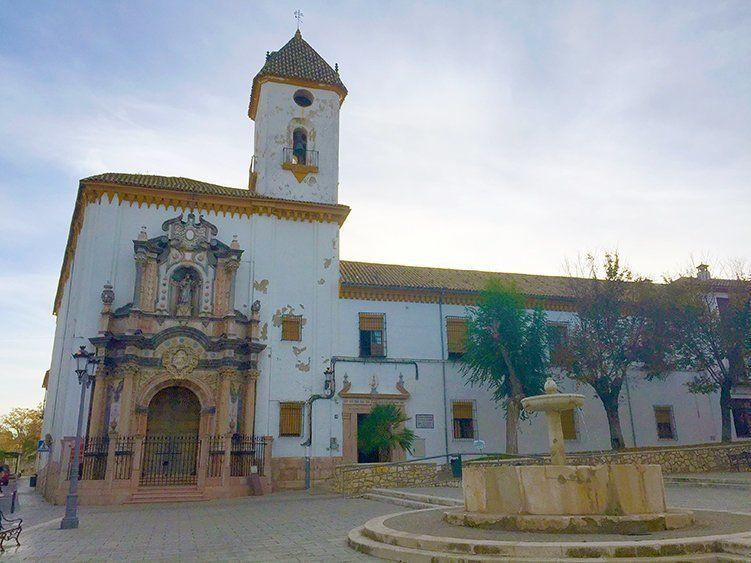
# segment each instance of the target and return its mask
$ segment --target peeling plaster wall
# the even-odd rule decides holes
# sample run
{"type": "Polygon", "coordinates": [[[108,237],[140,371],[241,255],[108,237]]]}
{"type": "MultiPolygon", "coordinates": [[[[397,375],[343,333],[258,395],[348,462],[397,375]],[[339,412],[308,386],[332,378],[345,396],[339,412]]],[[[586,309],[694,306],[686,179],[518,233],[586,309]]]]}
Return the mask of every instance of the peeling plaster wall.
{"type": "Polygon", "coordinates": [[[328,203],[337,203],[338,180],[339,112],[340,106],[339,95],[327,90],[305,88],[315,96],[312,105],[306,108],[299,107],[293,100],[293,94],[300,88],[294,85],[271,82],[264,82],[261,87],[255,123],[255,149],[257,177],[256,190],[259,194],[288,199],[328,203]],[[299,124],[308,130],[307,149],[319,152],[319,171],[315,174],[309,174],[299,183],[291,171],[282,169],[283,148],[292,148],[292,132],[299,124]]]}

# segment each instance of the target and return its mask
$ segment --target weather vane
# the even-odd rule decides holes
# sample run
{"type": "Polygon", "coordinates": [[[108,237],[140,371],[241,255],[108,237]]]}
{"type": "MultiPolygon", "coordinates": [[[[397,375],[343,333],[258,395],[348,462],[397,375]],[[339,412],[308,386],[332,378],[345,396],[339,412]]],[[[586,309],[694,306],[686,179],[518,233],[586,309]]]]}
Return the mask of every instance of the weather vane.
{"type": "Polygon", "coordinates": [[[297,29],[299,32],[301,22],[304,15],[302,11],[298,9],[294,12],[294,16],[297,21],[297,29]]]}

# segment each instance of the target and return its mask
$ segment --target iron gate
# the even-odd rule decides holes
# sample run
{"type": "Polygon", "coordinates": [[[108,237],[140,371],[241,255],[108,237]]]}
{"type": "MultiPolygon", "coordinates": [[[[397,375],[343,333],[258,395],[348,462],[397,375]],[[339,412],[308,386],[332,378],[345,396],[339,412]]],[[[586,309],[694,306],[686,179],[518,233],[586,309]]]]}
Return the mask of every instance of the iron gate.
{"type": "Polygon", "coordinates": [[[141,477],[140,481],[141,485],[162,486],[195,484],[197,480],[197,463],[200,441],[197,435],[150,435],[145,438],[144,445],[141,477]]]}

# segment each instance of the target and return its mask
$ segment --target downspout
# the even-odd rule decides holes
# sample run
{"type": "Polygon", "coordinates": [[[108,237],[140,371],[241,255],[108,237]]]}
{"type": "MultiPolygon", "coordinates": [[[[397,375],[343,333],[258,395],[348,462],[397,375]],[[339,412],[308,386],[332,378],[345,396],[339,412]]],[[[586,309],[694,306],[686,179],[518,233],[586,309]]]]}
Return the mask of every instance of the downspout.
{"type": "Polygon", "coordinates": [[[624,381],[625,385],[626,395],[629,412],[629,417],[631,429],[633,444],[634,448],[638,447],[636,439],[635,426],[631,400],[629,383],[628,378],[628,372],[624,376],[624,381]]]}
{"type": "Polygon", "coordinates": [[[324,384],[324,394],[314,394],[309,397],[305,404],[307,421],[306,427],[307,438],[300,444],[305,447],[305,460],[304,464],[305,478],[305,490],[311,489],[311,455],[312,433],[313,429],[312,424],[312,410],[313,404],[316,400],[323,399],[329,400],[333,398],[335,393],[335,358],[332,358],[331,367],[324,372],[326,376],[324,384]]]}
{"type": "Polygon", "coordinates": [[[439,299],[439,327],[441,350],[442,385],[443,391],[443,406],[444,428],[444,437],[446,461],[447,465],[449,462],[449,440],[448,435],[449,431],[447,409],[447,395],[446,372],[445,344],[444,340],[443,321],[443,299],[445,290],[441,288],[439,299]]]}

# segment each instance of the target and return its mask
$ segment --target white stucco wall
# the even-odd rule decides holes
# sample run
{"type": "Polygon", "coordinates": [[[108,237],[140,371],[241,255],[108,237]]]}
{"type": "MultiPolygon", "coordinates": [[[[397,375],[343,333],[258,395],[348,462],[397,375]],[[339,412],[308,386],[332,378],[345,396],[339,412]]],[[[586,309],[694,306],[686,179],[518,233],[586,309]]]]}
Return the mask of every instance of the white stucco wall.
{"type": "Polygon", "coordinates": [[[266,82],[261,85],[255,123],[255,146],[256,168],[258,175],[256,190],[259,194],[274,197],[295,200],[329,203],[337,203],[338,179],[339,114],[340,100],[337,93],[327,90],[304,88],[315,96],[312,105],[306,108],[300,107],[292,99],[299,86],[274,82],[266,82]],[[307,149],[319,152],[318,173],[308,174],[302,182],[298,182],[291,171],[282,169],[283,148],[292,148],[292,133],[296,126],[303,126],[308,132],[307,149]]]}

